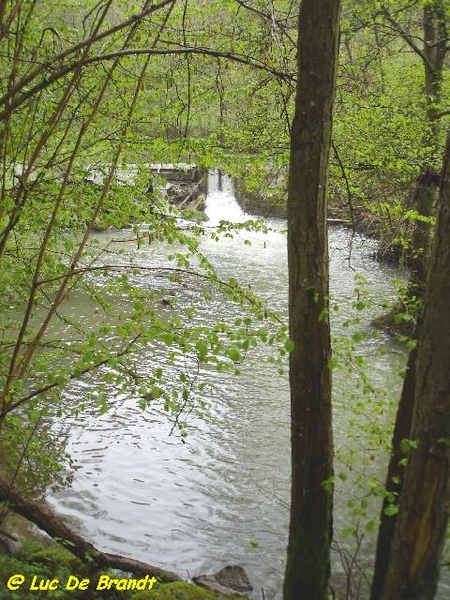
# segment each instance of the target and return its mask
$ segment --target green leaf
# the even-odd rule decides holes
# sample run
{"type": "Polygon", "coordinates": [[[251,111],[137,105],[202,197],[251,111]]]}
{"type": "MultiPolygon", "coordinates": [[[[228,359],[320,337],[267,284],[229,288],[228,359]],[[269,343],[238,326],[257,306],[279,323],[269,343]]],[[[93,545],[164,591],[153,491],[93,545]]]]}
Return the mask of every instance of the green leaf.
{"type": "Polygon", "coordinates": [[[348,526],[346,527],[344,527],[341,532],[342,538],[345,539],[349,538],[351,536],[355,536],[357,532],[356,531],[354,527],[348,526]]]}
{"type": "Polygon", "coordinates": [[[287,340],[286,340],[284,345],[284,349],[289,353],[293,351],[295,347],[295,344],[293,340],[289,339],[287,340]]]}
{"type": "Polygon", "coordinates": [[[152,386],[150,392],[153,399],[157,399],[162,396],[163,392],[163,391],[160,387],[156,386],[152,386]]]}
{"type": "Polygon", "coordinates": [[[239,348],[235,346],[230,346],[232,347],[227,348],[227,355],[232,361],[237,362],[241,362],[242,358],[239,348]]]}
{"type": "Polygon", "coordinates": [[[368,533],[372,533],[375,531],[379,524],[379,520],[371,520],[367,522],[365,526],[365,531],[368,533]]]}
{"type": "Polygon", "coordinates": [[[389,504],[384,510],[384,514],[388,516],[395,516],[397,513],[398,515],[399,510],[398,506],[394,504],[389,504]]]}

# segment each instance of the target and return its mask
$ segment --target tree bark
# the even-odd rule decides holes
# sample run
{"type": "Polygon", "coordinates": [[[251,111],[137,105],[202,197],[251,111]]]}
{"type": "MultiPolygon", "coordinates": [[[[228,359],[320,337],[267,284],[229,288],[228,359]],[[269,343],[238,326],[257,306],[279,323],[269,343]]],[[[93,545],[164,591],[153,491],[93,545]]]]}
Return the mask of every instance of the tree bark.
{"type": "Polygon", "coordinates": [[[328,596],[330,565],[329,553],[332,534],[332,494],[325,482],[331,484],[333,451],[331,413],[331,375],[329,367],[331,352],[328,307],[328,247],[326,218],[327,210],[326,192],[332,122],[332,110],[338,49],[340,0],[303,0],[300,7],[298,37],[298,78],[294,120],[291,133],[291,153],[288,198],[288,244],[290,336],[295,345],[290,357],[291,414],[291,459],[292,465],[290,526],[283,600],[325,600],[328,596]]]}
{"type": "MultiPolygon", "coordinates": [[[[430,160],[423,165],[415,188],[413,206],[420,215],[427,217],[435,214],[435,208],[439,178],[434,175],[433,159],[439,145],[439,128],[438,117],[441,95],[444,60],[447,52],[446,11],[441,0],[436,0],[424,6],[423,19],[424,42],[423,50],[415,49],[423,62],[425,79],[424,91],[425,95],[427,131],[423,144],[431,148],[430,160]]],[[[397,414],[392,444],[392,449],[386,482],[386,490],[399,496],[402,492],[404,470],[398,462],[405,456],[400,447],[402,440],[414,436],[411,430],[413,419],[416,383],[415,379],[417,353],[415,349],[410,355],[397,414]]],[[[385,500],[382,508],[371,596],[371,600],[380,600],[392,553],[392,543],[397,519],[396,515],[389,516],[384,513],[390,502],[385,500]]],[[[427,277],[430,236],[430,224],[417,220],[412,242],[413,258],[408,290],[408,296],[423,299],[427,277]]],[[[414,337],[419,338],[422,324],[420,318],[414,337]]]]}
{"type": "Polygon", "coordinates": [[[439,210],[430,262],[422,319],[422,324],[418,341],[415,374],[415,385],[412,391],[414,408],[411,437],[418,442],[418,448],[409,451],[407,464],[391,546],[389,563],[379,600],[432,600],[436,592],[439,572],[439,561],[450,512],[450,319],[448,308],[450,301],[450,131],[448,133],[439,203],[439,210]]]}
{"type": "Polygon", "coordinates": [[[0,501],[8,504],[13,511],[36,525],[77,557],[95,567],[107,567],[142,575],[151,575],[164,582],[182,581],[181,577],[176,574],[140,561],[100,551],[90,543],[71,529],[46,505],[27,499],[17,492],[4,480],[0,478],[0,501]]]}
{"type": "MultiPolygon", "coordinates": [[[[427,218],[435,215],[437,194],[439,183],[433,161],[436,157],[439,146],[440,129],[437,117],[441,101],[444,62],[447,52],[447,15],[442,0],[435,0],[424,5],[423,20],[424,46],[421,55],[424,68],[425,83],[424,88],[424,94],[426,110],[425,115],[427,130],[422,142],[424,146],[432,149],[429,153],[430,160],[423,164],[417,181],[413,199],[413,206],[420,216],[427,218]]],[[[429,223],[421,220],[416,220],[412,243],[412,255],[411,272],[408,293],[410,297],[423,298],[429,250],[431,228],[429,223]]]]}
{"type": "MultiPolygon", "coordinates": [[[[387,492],[398,498],[401,493],[404,473],[404,469],[401,465],[400,461],[405,458],[405,452],[401,449],[402,440],[411,438],[411,431],[414,406],[415,374],[417,353],[415,349],[410,352],[400,400],[397,412],[393,436],[391,453],[385,487],[387,492]]],[[[386,496],[383,502],[378,533],[374,572],[371,589],[371,600],[379,600],[384,583],[391,556],[391,545],[396,523],[396,514],[390,515],[385,512],[391,504],[386,496]]]]}

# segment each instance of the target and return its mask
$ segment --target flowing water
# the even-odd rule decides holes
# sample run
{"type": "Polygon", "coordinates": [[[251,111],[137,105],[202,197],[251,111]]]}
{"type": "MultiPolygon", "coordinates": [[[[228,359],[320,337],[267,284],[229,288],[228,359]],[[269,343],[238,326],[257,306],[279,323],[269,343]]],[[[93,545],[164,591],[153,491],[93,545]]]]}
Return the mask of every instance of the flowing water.
{"type": "MultiPolygon", "coordinates": [[[[68,519],[79,531],[103,550],[129,556],[179,572],[184,577],[215,571],[228,564],[240,564],[245,567],[255,587],[255,597],[280,600],[287,534],[289,485],[289,394],[287,377],[268,361],[269,348],[261,346],[248,356],[239,376],[204,368],[200,374],[215,385],[210,393],[211,420],[192,419],[186,444],[171,433],[171,423],[161,414],[141,411],[131,399],[115,398],[117,408],[102,417],[86,414],[79,420],[67,420],[66,425],[68,450],[76,466],[71,486],[53,492],[49,499],[61,515],[68,519]]],[[[270,219],[268,233],[241,233],[218,242],[206,235],[201,248],[223,277],[238,276],[243,285],[251,285],[285,320],[287,312],[287,272],[285,224],[283,220],[270,219]],[[242,244],[244,238],[251,241],[251,245],[242,244]]],[[[397,272],[370,259],[372,244],[343,228],[332,226],[330,230],[331,291],[333,299],[341,307],[332,316],[333,335],[350,335],[343,323],[354,314],[352,303],[355,299],[355,273],[362,273],[367,279],[374,297],[386,299],[394,294],[390,282],[397,272]]],[[[357,351],[368,358],[373,383],[388,389],[395,398],[400,390],[399,368],[404,364],[404,356],[399,346],[385,337],[367,338],[357,351]]],[[[244,221],[248,218],[236,202],[231,181],[216,174],[209,181],[205,227],[213,229],[221,220],[244,221]]],[[[349,393],[356,382],[357,374],[337,371],[335,377],[335,412],[336,446],[344,452],[359,436],[350,434],[351,423],[357,414],[348,403],[356,401],[349,393]]],[[[198,319],[205,324],[224,317],[223,312],[236,309],[218,296],[212,296],[210,304],[203,306],[194,289],[186,289],[186,297],[179,297],[180,305],[198,304],[198,319]]],[[[129,243],[129,256],[142,265],[163,264],[161,248],[153,246],[137,248],[129,243]]],[[[338,531],[345,523],[349,489],[337,493],[335,526],[338,531]]],[[[358,452],[378,454],[374,471],[382,478],[386,453],[362,444],[358,452]]],[[[163,359],[156,349],[142,360],[144,371],[163,359]]],[[[89,383],[83,383],[67,392],[69,398],[89,393],[89,383]]],[[[370,314],[364,315],[356,330],[369,330],[370,314]]],[[[363,562],[371,557],[370,543],[360,556],[363,562]]],[[[335,555],[335,570],[342,573],[341,560],[335,555]]],[[[387,416],[375,417],[382,429],[387,416]]],[[[83,301],[75,309],[83,315],[83,301]]],[[[124,232],[113,237],[125,239],[128,234],[124,232]]],[[[162,285],[154,278],[152,285],[162,285]]]]}

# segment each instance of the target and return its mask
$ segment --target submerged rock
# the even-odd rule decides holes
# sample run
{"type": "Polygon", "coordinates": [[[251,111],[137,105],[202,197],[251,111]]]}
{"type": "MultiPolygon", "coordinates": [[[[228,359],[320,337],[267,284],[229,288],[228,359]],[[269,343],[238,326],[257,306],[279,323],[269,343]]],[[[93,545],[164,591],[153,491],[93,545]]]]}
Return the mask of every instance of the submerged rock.
{"type": "Polygon", "coordinates": [[[245,571],[240,565],[231,565],[225,567],[216,573],[211,575],[201,575],[193,578],[193,581],[197,584],[213,591],[230,594],[231,593],[237,594],[245,597],[245,592],[250,592],[253,588],[245,571]]]}

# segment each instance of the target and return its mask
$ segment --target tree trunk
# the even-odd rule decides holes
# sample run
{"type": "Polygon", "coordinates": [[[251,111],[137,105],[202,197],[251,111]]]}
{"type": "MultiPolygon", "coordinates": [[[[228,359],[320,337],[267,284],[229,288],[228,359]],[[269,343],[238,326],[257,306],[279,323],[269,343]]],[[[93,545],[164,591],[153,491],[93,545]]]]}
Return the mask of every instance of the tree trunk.
{"type": "MultiPolygon", "coordinates": [[[[446,51],[446,12],[441,0],[437,0],[425,5],[423,17],[424,44],[421,56],[424,66],[425,80],[426,118],[428,129],[424,144],[432,148],[429,162],[423,165],[414,194],[414,207],[420,215],[428,217],[434,214],[439,180],[435,173],[433,162],[439,143],[439,128],[437,116],[441,99],[442,73],[446,51]]],[[[417,351],[413,351],[410,356],[397,415],[392,445],[392,450],[386,483],[386,489],[400,497],[403,487],[404,470],[398,462],[404,457],[400,447],[402,440],[414,437],[411,430],[415,408],[416,372],[417,351]]],[[[397,515],[389,516],[384,513],[390,502],[384,501],[382,510],[371,595],[371,600],[380,600],[390,563],[394,560],[392,546],[397,519],[397,515]]],[[[412,243],[413,251],[413,259],[408,292],[409,296],[423,299],[427,277],[430,231],[430,224],[417,220],[412,243]]],[[[414,335],[420,337],[421,319],[414,335]]]]}
{"type": "MultiPolygon", "coordinates": [[[[393,436],[391,453],[385,487],[386,491],[398,498],[401,492],[404,473],[404,469],[401,465],[400,461],[405,458],[405,453],[401,447],[403,439],[411,439],[411,433],[415,384],[416,359],[417,353],[415,348],[410,354],[397,413],[393,436]]],[[[379,600],[384,583],[391,556],[391,543],[395,529],[396,515],[386,513],[391,504],[386,496],[383,502],[378,533],[374,572],[371,589],[371,600],[379,600]]]]}
{"type": "MultiPolygon", "coordinates": [[[[422,142],[424,146],[430,148],[429,159],[422,167],[414,192],[413,207],[421,217],[429,218],[436,213],[436,200],[439,183],[434,162],[436,160],[439,146],[439,123],[437,117],[441,100],[444,62],[447,51],[447,40],[446,11],[441,0],[434,0],[424,6],[423,21],[424,43],[421,57],[424,67],[425,82],[424,91],[426,109],[425,120],[428,128],[422,142]]],[[[416,221],[412,242],[412,262],[408,293],[410,297],[423,298],[430,241],[430,224],[420,219],[416,221]]]]}
{"type": "Polygon", "coordinates": [[[435,596],[438,580],[439,562],[450,511],[450,317],[448,309],[450,302],[450,130],[447,141],[436,229],[430,261],[421,328],[418,340],[413,403],[414,407],[412,430],[412,439],[417,440],[418,448],[409,451],[407,464],[392,541],[390,558],[385,580],[379,600],[431,600],[435,596]]]}
{"type": "Polygon", "coordinates": [[[323,482],[331,482],[332,470],[331,378],[329,363],[331,353],[328,308],[328,249],[326,215],[326,194],[336,65],[338,52],[340,0],[302,0],[300,9],[298,39],[298,78],[294,121],[291,134],[291,151],[288,202],[288,243],[290,336],[296,346],[290,355],[292,479],[289,538],[284,586],[284,600],[320,600],[328,598],[329,556],[332,533],[332,492],[323,482]]]}

